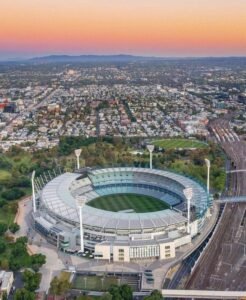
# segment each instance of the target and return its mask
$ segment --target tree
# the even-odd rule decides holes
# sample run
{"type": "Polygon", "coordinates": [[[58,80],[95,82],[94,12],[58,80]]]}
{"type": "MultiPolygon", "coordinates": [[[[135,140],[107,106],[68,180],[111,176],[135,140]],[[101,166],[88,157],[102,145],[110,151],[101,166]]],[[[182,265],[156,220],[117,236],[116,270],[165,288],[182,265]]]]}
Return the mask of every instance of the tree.
{"type": "Polygon", "coordinates": [[[1,222],[0,225],[0,236],[2,236],[6,231],[8,227],[7,224],[1,222]]]}
{"type": "Polygon", "coordinates": [[[8,298],[7,292],[5,290],[2,295],[2,300],[7,300],[8,298]]]}
{"type": "Polygon", "coordinates": [[[7,191],[2,192],[2,197],[6,199],[7,200],[15,200],[20,198],[25,195],[25,192],[21,190],[18,188],[14,187],[14,188],[6,190],[7,191]]]}
{"type": "Polygon", "coordinates": [[[158,290],[153,290],[150,295],[144,298],[146,300],[159,300],[163,299],[163,297],[160,291],[158,290]]]}
{"type": "Polygon", "coordinates": [[[34,270],[38,270],[42,265],[46,263],[46,259],[45,255],[41,254],[35,254],[31,256],[31,263],[34,270]]]}
{"type": "Polygon", "coordinates": [[[33,300],[35,299],[35,295],[34,293],[29,291],[24,288],[20,289],[17,289],[14,295],[14,300],[33,300]]]}
{"type": "Polygon", "coordinates": [[[20,226],[16,223],[11,223],[9,227],[9,229],[12,233],[16,233],[20,228],[20,226]]]}
{"type": "Polygon", "coordinates": [[[133,298],[133,293],[132,289],[129,285],[125,284],[123,285],[121,285],[120,288],[120,294],[122,298],[122,299],[127,300],[132,300],[133,298]]]}
{"type": "Polygon", "coordinates": [[[0,208],[1,208],[7,204],[7,201],[5,200],[0,200],[0,208]]]}
{"type": "Polygon", "coordinates": [[[3,253],[6,249],[6,242],[2,239],[0,239],[0,253],[3,253]]]}
{"type": "Polygon", "coordinates": [[[17,240],[15,244],[13,246],[12,251],[12,255],[14,256],[18,256],[20,257],[27,253],[26,244],[17,240]]]}
{"type": "Polygon", "coordinates": [[[100,298],[102,300],[112,300],[113,296],[112,298],[112,295],[108,292],[104,293],[100,298]]]}
{"type": "Polygon", "coordinates": [[[23,278],[25,290],[26,289],[32,292],[34,292],[37,288],[38,290],[39,286],[41,279],[41,275],[40,273],[36,273],[29,270],[25,270],[23,274],[23,278]]]}
{"type": "Polygon", "coordinates": [[[119,286],[115,285],[113,285],[109,288],[109,292],[112,296],[112,299],[115,300],[122,300],[122,298],[120,292],[119,286]]]}
{"type": "Polygon", "coordinates": [[[52,280],[50,284],[50,290],[51,294],[55,295],[55,296],[59,295],[63,295],[71,288],[71,284],[67,278],[58,278],[56,275],[52,280]]]}
{"type": "Polygon", "coordinates": [[[8,259],[4,258],[3,260],[2,258],[0,265],[2,269],[7,270],[9,269],[9,263],[8,259]]]}

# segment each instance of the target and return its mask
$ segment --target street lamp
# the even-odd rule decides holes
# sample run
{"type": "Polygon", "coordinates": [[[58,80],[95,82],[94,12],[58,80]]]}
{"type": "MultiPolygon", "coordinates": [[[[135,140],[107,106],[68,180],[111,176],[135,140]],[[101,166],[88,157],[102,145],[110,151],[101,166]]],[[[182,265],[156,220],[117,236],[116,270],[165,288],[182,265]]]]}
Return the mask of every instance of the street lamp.
{"type": "Polygon", "coordinates": [[[82,210],[84,205],[87,199],[85,196],[79,196],[76,200],[78,208],[79,208],[79,212],[80,226],[80,240],[81,250],[79,251],[84,252],[84,242],[83,231],[83,227],[82,210]]]}
{"type": "Polygon", "coordinates": [[[190,233],[190,205],[191,207],[190,202],[191,200],[193,195],[193,191],[192,188],[185,188],[183,191],[184,194],[187,200],[187,220],[188,218],[187,227],[187,232],[190,233]]]}
{"type": "Polygon", "coordinates": [[[211,165],[210,160],[206,158],[205,161],[207,168],[207,193],[209,197],[210,189],[210,167],[211,165]]]}
{"type": "Polygon", "coordinates": [[[32,188],[32,194],[33,208],[34,214],[36,211],[36,204],[35,189],[34,181],[35,175],[35,171],[33,171],[32,174],[31,178],[32,188]]]}
{"type": "Polygon", "coordinates": [[[75,155],[77,159],[77,168],[79,171],[80,167],[80,163],[79,159],[81,154],[81,149],[76,149],[75,151],[75,155]]]}
{"type": "Polygon", "coordinates": [[[151,170],[152,168],[152,153],[154,149],[154,145],[149,144],[148,146],[147,144],[147,148],[150,154],[150,161],[149,164],[151,170]]]}

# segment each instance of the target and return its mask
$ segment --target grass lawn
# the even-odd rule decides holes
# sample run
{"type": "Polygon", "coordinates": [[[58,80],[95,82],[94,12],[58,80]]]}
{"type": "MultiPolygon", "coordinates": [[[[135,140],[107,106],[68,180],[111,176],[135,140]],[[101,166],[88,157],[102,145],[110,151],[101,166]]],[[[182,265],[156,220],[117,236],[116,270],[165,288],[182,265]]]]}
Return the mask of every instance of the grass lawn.
{"type": "Polygon", "coordinates": [[[76,275],[74,281],[73,279],[72,288],[84,290],[101,291],[107,291],[110,287],[112,285],[117,285],[119,284],[119,280],[117,277],[113,277],[93,276],[80,275],[76,275]]]}
{"type": "Polygon", "coordinates": [[[5,224],[10,225],[12,223],[13,223],[16,213],[15,206],[17,205],[17,201],[10,201],[0,209],[0,222],[7,223],[5,224]]]}
{"type": "Polygon", "coordinates": [[[11,177],[10,171],[9,173],[7,170],[0,170],[0,182],[4,182],[8,181],[11,177]]]}
{"type": "Polygon", "coordinates": [[[199,140],[185,139],[161,139],[159,140],[155,140],[152,142],[155,146],[160,147],[166,149],[176,149],[180,148],[184,149],[195,148],[206,148],[207,146],[208,145],[204,142],[198,141],[199,140]]]}
{"type": "Polygon", "coordinates": [[[114,194],[112,195],[108,195],[97,198],[86,204],[88,205],[97,208],[109,211],[114,211],[114,212],[131,209],[138,213],[150,212],[162,210],[169,208],[169,205],[162,201],[158,199],[149,196],[134,194],[114,194]]]}

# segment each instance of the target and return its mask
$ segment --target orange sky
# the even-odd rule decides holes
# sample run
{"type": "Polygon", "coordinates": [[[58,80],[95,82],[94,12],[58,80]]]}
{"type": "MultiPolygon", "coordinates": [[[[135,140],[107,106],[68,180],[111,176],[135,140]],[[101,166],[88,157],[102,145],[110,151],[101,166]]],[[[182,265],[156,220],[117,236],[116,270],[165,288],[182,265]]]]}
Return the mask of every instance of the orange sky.
{"type": "Polygon", "coordinates": [[[246,0],[11,0],[0,0],[0,55],[12,54],[17,55],[27,54],[32,55],[54,53],[87,53],[126,53],[167,56],[206,55],[246,55],[246,0]]]}

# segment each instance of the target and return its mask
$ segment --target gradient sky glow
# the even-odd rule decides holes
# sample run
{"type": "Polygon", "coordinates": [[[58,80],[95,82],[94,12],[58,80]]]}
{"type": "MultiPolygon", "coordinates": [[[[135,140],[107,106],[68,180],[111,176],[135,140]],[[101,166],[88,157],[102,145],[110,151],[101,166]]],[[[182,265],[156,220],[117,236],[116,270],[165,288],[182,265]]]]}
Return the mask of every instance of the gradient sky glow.
{"type": "Polygon", "coordinates": [[[0,0],[0,57],[31,56],[49,54],[113,54],[124,53],[146,55],[171,56],[229,56],[233,55],[246,56],[246,0],[0,0]]]}

